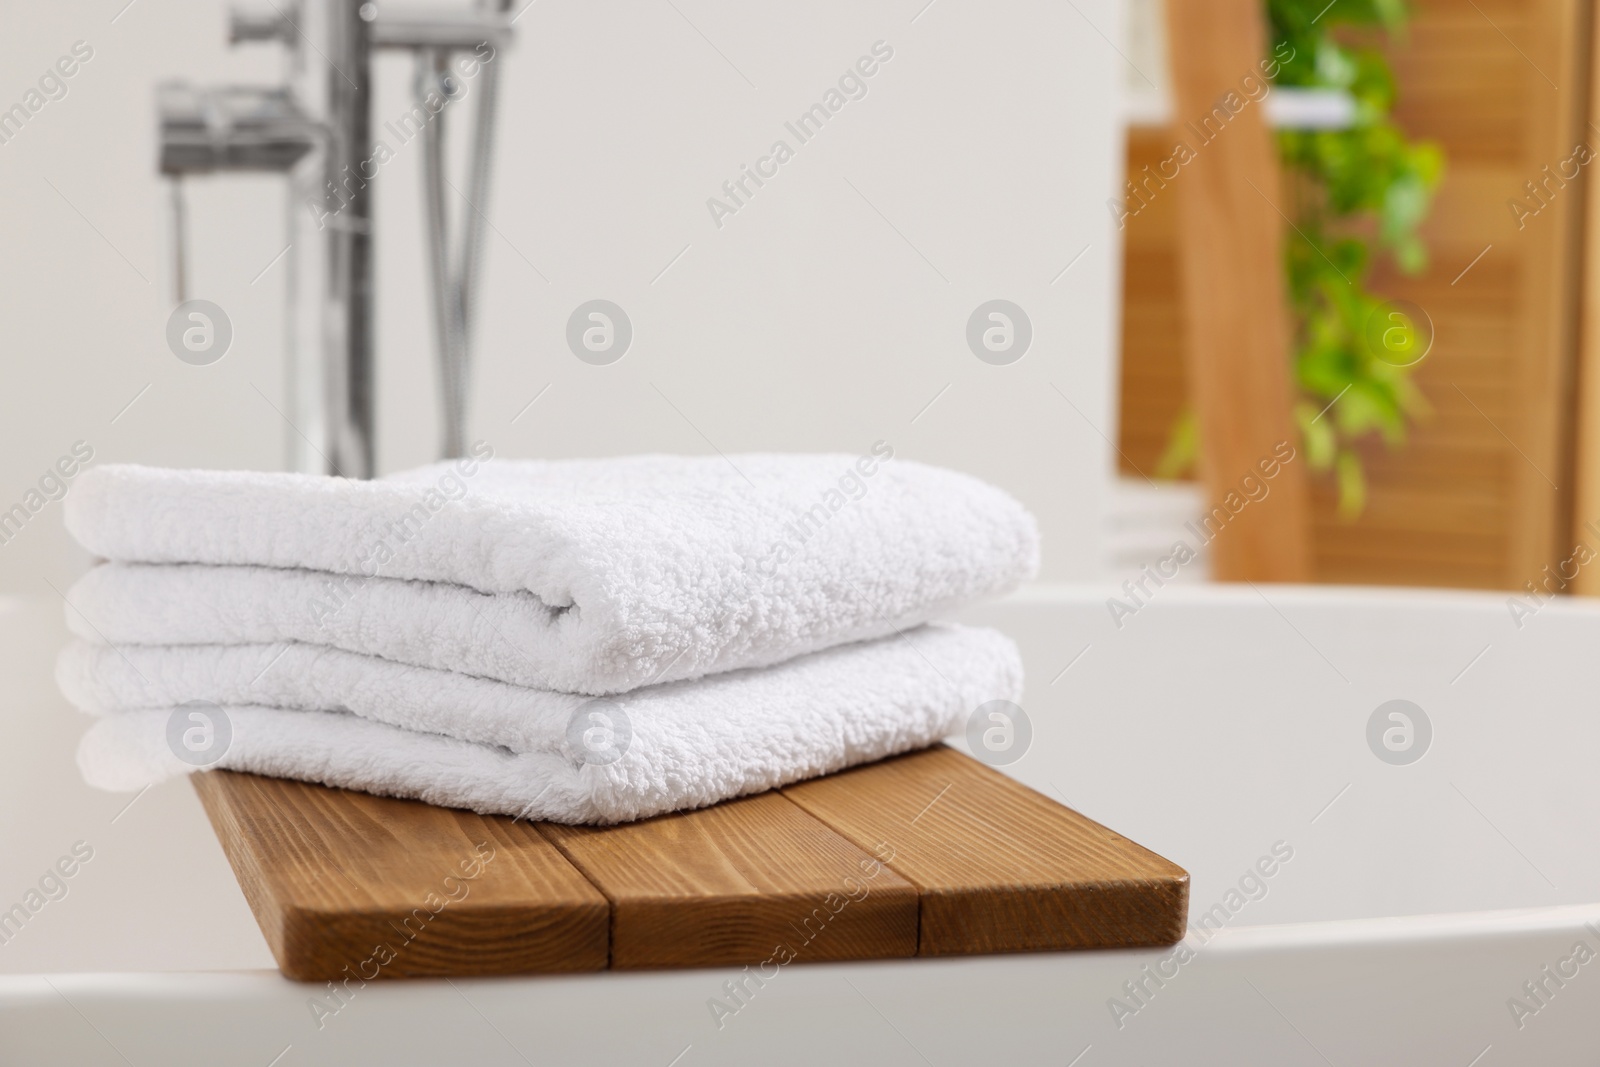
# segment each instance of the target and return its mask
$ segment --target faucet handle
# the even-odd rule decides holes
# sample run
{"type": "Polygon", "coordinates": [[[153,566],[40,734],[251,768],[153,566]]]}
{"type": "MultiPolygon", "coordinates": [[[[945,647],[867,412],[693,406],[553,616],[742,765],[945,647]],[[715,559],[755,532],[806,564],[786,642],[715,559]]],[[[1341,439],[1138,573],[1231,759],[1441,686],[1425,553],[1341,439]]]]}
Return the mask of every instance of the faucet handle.
{"type": "Polygon", "coordinates": [[[308,116],[285,88],[233,85],[198,88],[182,82],[164,82],[157,87],[159,170],[166,175],[228,171],[287,172],[322,142],[324,128],[308,116]]]}
{"type": "Polygon", "coordinates": [[[301,5],[297,2],[287,5],[287,10],[274,5],[271,10],[265,11],[235,7],[230,9],[228,17],[229,43],[235,45],[245,42],[260,41],[278,41],[288,45],[294,45],[299,32],[297,24],[301,5]]]}

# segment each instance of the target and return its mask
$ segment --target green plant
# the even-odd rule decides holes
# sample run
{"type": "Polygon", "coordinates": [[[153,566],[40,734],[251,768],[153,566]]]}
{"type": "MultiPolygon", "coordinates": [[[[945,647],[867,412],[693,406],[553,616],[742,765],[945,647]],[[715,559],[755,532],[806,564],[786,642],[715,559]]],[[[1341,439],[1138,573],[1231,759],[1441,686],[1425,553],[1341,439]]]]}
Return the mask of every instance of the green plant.
{"type": "MultiPolygon", "coordinates": [[[[1283,130],[1276,133],[1295,229],[1286,242],[1286,270],[1293,327],[1294,410],[1308,463],[1315,470],[1335,474],[1341,515],[1352,519],[1364,509],[1367,483],[1355,442],[1375,433],[1392,448],[1404,443],[1409,424],[1429,410],[1405,360],[1378,351],[1377,338],[1399,337],[1403,346],[1418,343],[1416,325],[1405,310],[1395,319],[1384,298],[1368,289],[1367,276],[1376,257],[1388,254],[1401,272],[1413,274],[1425,268],[1428,254],[1418,232],[1443,171],[1443,156],[1436,144],[1409,140],[1391,118],[1396,86],[1386,56],[1372,43],[1378,30],[1392,38],[1403,32],[1407,11],[1401,0],[1265,0],[1272,42],[1292,46],[1292,59],[1281,66],[1278,86],[1343,91],[1354,101],[1354,120],[1347,128],[1332,130],[1283,130]]],[[[1189,468],[1198,450],[1198,434],[1191,412],[1177,423],[1158,470],[1169,478],[1189,468]]]]}

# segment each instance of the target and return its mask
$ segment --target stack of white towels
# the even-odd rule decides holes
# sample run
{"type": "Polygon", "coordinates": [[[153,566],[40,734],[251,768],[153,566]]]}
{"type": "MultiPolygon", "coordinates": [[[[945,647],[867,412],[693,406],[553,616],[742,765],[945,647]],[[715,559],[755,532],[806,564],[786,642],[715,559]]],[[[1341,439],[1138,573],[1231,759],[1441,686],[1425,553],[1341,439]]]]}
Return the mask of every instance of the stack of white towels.
{"type": "Polygon", "coordinates": [[[68,529],[100,561],[65,596],[74,640],[58,661],[58,680],[71,703],[99,717],[80,745],[79,764],[91,784],[124,791],[205,764],[540,820],[604,824],[713,803],[928,745],[959,730],[982,703],[1021,699],[1022,671],[1015,645],[997,632],[929,621],[969,602],[1010,590],[1037,570],[1037,525],[1012,497],[972,477],[904,460],[882,442],[866,455],[644,456],[602,460],[509,461],[478,444],[471,456],[371,482],[303,475],[104,466],[86,471],[65,503],[68,529]]]}

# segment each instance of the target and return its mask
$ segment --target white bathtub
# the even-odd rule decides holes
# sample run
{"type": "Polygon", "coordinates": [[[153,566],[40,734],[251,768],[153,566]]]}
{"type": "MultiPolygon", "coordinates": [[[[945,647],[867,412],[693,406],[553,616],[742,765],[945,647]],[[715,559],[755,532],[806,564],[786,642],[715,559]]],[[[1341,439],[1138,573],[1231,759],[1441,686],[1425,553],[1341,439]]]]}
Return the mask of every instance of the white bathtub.
{"type": "Polygon", "coordinates": [[[1242,587],[1164,588],[1117,629],[1102,590],[1037,588],[967,615],[1016,635],[1028,661],[1032,747],[1010,772],[1185,866],[1193,874],[1191,924],[1210,913],[1219,932],[1191,936],[1192,956],[1180,965],[1167,949],[789,967],[719,1030],[706,1005],[728,975],[720,970],[368,985],[319,1031],[301,986],[280,979],[187,785],[175,782],[135,800],[88,792],[72,778],[69,753],[80,726],[51,693],[46,657],[60,633],[55,604],[0,613],[15,742],[0,757],[7,823],[0,844],[0,901],[6,905],[77,839],[93,840],[96,858],[0,954],[0,1063],[112,1064],[342,1064],[419,1062],[708,1064],[925,1063],[1110,1064],[1591,1064],[1600,1056],[1600,960],[1578,961],[1600,948],[1600,793],[1594,788],[1600,753],[1600,611],[1577,602],[1549,604],[1517,626],[1503,595],[1242,587]],[[1368,745],[1367,722],[1378,705],[1399,697],[1421,706],[1433,726],[1427,755],[1405,766],[1382,761],[1368,745]],[[1273,848],[1293,854],[1266,878],[1244,878],[1273,848]]]}

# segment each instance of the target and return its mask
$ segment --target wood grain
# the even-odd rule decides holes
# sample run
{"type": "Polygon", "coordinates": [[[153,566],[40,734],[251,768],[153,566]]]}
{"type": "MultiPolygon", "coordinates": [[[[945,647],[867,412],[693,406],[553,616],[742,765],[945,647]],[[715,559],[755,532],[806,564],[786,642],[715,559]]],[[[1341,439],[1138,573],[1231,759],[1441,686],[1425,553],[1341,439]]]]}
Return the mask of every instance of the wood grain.
{"type": "Polygon", "coordinates": [[[776,792],[615,827],[595,828],[542,824],[540,830],[612,903],[612,968],[761,964],[787,948],[795,957],[813,961],[912,956],[917,950],[918,892],[892,871],[878,869],[872,858],[776,792]]]}
{"type": "Polygon", "coordinates": [[[217,771],[194,775],[194,785],[279,966],[290,978],[334,981],[413,976],[600,970],[607,966],[609,909],[605,899],[528,823],[280,779],[217,771]]]}
{"type": "Polygon", "coordinates": [[[281,970],[291,978],[348,983],[390,977],[730,965],[748,968],[754,983],[790,962],[1159,944],[1175,941],[1184,931],[1188,878],[1180,868],[968,757],[942,747],[710,808],[603,828],[538,825],[302,783],[220,771],[195,775],[194,784],[281,970]]]}
{"type": "Polygon", "coordinates": [[[921,898],[920,955],[945,955],[1070,948],[1167,944],[1180,939],[1185,929],[1189,880],[1182,868],[989,767],[945,746],[784,788],[784,795],[862,848],[886,858],[887,866],[915,885],[921,898]]]}
{"type": "Polygon", "coordinates": [[[1265,41],[1261,0],[1167,0],[1174,105],[1193,158],[1170,184],[1178,206],[1178,277],[1187,335],[1184,352],[1201,445],[1200,473],[1212,506],[1243,499],[1238,486],[1244,477],[1263,478],[1257,465],[1270,460],[1276,470],[1270,497],[1228,519],[1230,508],[1222,511],[1223,527],[1210,547],[1215,575],[1220,580],[1307,581],[1311,579],[1310,518],[1304,461],[1275,466],[1274,451],[1299,439],[1291,418],[1289,331],[1283,263],[1284,220],[1276,154],[1260,104],[1251,104],[1239,88],[1246,77],[1262,82],[1262,63],[1271,57],[1265,41]],[[1229,95],[1244,104],[1235,112],[1218,103],[1229,95]]]}

